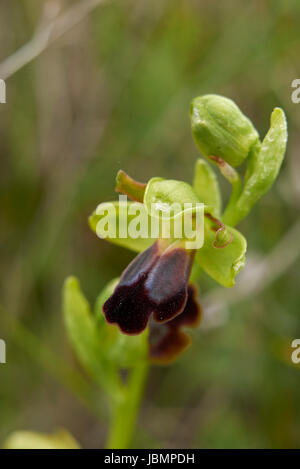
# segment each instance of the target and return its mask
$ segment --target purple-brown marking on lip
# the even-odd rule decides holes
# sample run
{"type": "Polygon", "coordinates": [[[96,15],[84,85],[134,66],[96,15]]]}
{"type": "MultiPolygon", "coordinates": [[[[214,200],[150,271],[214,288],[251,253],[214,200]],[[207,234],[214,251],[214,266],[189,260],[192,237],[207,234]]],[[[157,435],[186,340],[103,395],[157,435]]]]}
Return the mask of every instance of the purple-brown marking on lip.
{"type": "Polygon", "coordinates": [[[154,320],[161,323],[166,322],[173,318],[182,312],[187,302],[188,281],[194,256],[192,252],[188,252],[181,248],[177,247],[175,248],[170,248],[165,251],[151,270],[145,283],[145,289],[148,295],[149,299],[153,304],[153,312],[154,320]]]}
{"type": "Polygon", "coordinates": [[[144,330],[152,313],[155,321],[162,323],[174,318],[184,310],[188,296],[188,280],[194,256],[192,252],[188,252],[177,246],[170,246],[166,240],[159,240],[149,248],[135,258],[123,273],[118,284],[110,298],[103,304],[103,310],[108,323],[117,324],[122,332],[129,334],[138,334],[144,330]]]}
{"type": "Polygon", "coordinates": [[[161,364],[167,364],[173,361],[190,345],[191,341],[189,335],[180,329],[185,326],[195,328],[199,324],[201,317],[201,308],[196,299],[197,292],[194,286],[190,285],[188,288],[188,298],[183,312],[165,324],[159,324],[152,321],[150,324],[150,330],[149,341],[150,345],[149,352],[151,360],[156,363],[161,364]]]}
{"type": "Polygon", "coordinates": [[[197,299],[197,290],[195,286],[190,284],[188,287],[188,297],[186,305],[184,311],[173,319],[168,324],[172,326],[181,327],[185,326],[193,328],[197,327],[199,324],[201,319],[202,313],[201,307],[197,299]]]}
{"type": "Polygon", "coordinates": [[[111,297],[103,304],[103,309],[107,322],[118,325],[122,332],[129,334],[137,334],[143,331],[147,325],[150,316],[153,310],[152,306],[144,292],[144,283],[150,270],[157,261],[160,250],[157,241],[149,248],[137,256],[129,265],[122,275],[120,281],[111,297]]]}

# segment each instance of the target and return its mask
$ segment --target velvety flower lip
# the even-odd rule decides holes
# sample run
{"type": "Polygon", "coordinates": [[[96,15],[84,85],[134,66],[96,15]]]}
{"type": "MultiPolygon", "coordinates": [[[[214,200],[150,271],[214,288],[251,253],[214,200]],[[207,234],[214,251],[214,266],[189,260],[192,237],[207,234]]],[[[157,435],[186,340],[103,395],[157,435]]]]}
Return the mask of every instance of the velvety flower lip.
{"type": "Polygon", "coordinates": [[[182,327],[189,327],[193,328],[197,327],[201,319],[202,312],[199,304],[196,299],[197,297],[197,293],[196,289],[193,285],[189,285],[188,290],[188,298],[184,310],[173,319],[164,324],[159,324],[152,320],[149,328],[150,332],[149,337],[149,352],[150,358],[154,363],[161,364],[168,364],[173,361],[190,345],[191,341],[189,335],[181,330],[182,327]]]}
{"type": "Polygon", "coordinates": [[[174,318],[184,310],[188,297],[188,280],[194,255],[174,243],[168,246],[165,241],[159,240],[135,258],[123,273],[118,284],[110,298],[104,303],[103,310],[108,323],[117,324],[122,332],[129,334],[138,334],[145,329],[152,313],[155,321],[162,323],[174,318]]]}
{"type": "Polygon", "coordinates": [[[164,253],[150,272],[145,283],[145,289],[151,302],[155,305],[154,316],[155,321],[160,322],[166,322],[182,312],[185,306],[187,299],[187,285],[194,256],[193,253],[188,253],[182,248],[172,248],[164,253]]]}
{"type": "Polygon", "coordinates": [[[154,243],[152,246],[137,256],[129,265],[123,273],[117,286],[114,291],[113,295],[104,303],[103,310],[107,321],[113,324],[117,324],[122,332],[129,334],[137,334],[143,331],[146,327],[152,310],[152,306],[147,300],[144,290],[144,283],[147,277],[148,272],[155,263],[159,254],[159,248],[158,243],[154,243]]]}

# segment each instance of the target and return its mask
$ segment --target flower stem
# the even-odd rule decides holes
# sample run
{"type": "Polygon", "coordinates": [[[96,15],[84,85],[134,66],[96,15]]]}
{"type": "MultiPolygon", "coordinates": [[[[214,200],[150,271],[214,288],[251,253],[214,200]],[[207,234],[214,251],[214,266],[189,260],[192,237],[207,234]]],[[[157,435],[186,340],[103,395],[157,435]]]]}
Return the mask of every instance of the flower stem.
{"type": "Polygon", "coordinates": [[[121,401],[113,403],[111,426],[108,437],[107,449],[125,449],[129,448],[135,427],[141,400],[149,366],[148,361],[142,361],[133,368],[128,379],[128,383],[125,396],[121,401]]]}
{"type": "Polygon", "coordinates": [[[224,223],[229,224],[227,220],[231,215],[231,213],[235,210],[235,206],[238,199],[242,191],[242,183],[239,175],[237,171],[221,158],[211,155],[210,159],[215,162],[218,166],[222,175],[228,180],[232,186],[232,192],[226,208],[223,214],[224,223]]]}

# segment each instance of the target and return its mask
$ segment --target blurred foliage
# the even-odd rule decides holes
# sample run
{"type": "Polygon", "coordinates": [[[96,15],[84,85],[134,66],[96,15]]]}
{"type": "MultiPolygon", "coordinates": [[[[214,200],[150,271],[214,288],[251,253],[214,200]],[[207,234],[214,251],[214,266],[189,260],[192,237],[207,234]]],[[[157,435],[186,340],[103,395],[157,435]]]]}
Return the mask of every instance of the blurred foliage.
{"type": "Polygon", "coordinates": [[[79,445],[74,439],[67,431],[63,430],[58,430],[55,434],[51,435],[46,435],[38,433],[30,432],[22,431],[24,432],[15,432],[6,440],[4,445],[4,449],[80,449],[79,445]]]}
{"type": "MultiPolygon", "coordinates": [[[[299,181],[299,107],[291,102],[291,81],[299,75],[299,26],[300,4],[297,0],[211,1],[183,0],[115,0],[100,7],[34,61],[7,80],[8,103],[0,106],[0,237],[1,269],[0,298],[0,337],[7,341],[7,365],[0,365],[0,442],[13,430],[25,428],[50,433],[57,427],[66,427],[85,448],[103,445],[106,428],[106,413],[99,413],[102,395],[95,396],[88,377],[77,378],[77,365],[67,343],[61,311],[61,288],[66,275],[76,274],[89,299],[94,301],[106,282],[119,275],[132,256],[127,250],[101,242],[88,228],[87,217],[96,205],[113,197],[115,175],[121,167],[138,180],[146,181],[155,176],[191,181],[197,153],[190,130],[189,105],[193,97],[206,93],[218,93],[232,98],[255,123],[261,136],[265,135],[271,110],[277,105],[285,109],[289,125],[289,140],[287,156],[278,181],[270,192],[239,227],[248,239],[249,257],[264,258],[299,217],[300,198],[299,181]],[[17,328],[20,321],[56,354],[45,358],[17,328]],[[72,379],[62,379],[61,362],[71,369],[72,379]],[[93,395],[94,403],[86,406],[75,397],[93,395]]],[[[195,331],[193,345],[176,364],[168,368],[152,368],[141,415],[142,423],[133,442],[135,447],[300,447],[299,368],[292,366],[289,357],[291,339],[300,337],[300,312],[298,247],[290,245],[296,257],[293,266],[262,292],[230,307],[228,321],[215,329],[195,331]]],[[[0,61],[29,40],[38,24],[45,3],[38,0],[22,0],[0,3],[0,61]]],[[[216,285],[203,273],[200,284],[202,294],[216,285]]],[[[66,8],[76,1],[59,1],[66,8]]]]}

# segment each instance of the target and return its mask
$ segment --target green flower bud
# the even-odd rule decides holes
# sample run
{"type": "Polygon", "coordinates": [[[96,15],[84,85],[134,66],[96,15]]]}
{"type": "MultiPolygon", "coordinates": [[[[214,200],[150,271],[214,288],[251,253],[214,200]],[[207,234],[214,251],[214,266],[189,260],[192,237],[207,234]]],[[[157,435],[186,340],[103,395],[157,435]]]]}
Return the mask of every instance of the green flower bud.
{"type": "Polygon", "coordinates": [[[211,155],[221,158],[234,167],[241,165],[248,156],[253,146],[259,142],[259,135],[249,119],[244,116],[236,104],[230,99],[217,95],[210,94],[198,97],[193,100],[191,106],[191,122],[193,134],[196,144],[203,155],[207,157],[211,155]]]}

